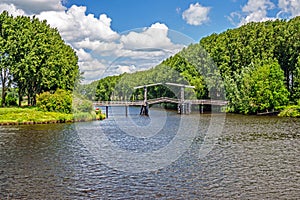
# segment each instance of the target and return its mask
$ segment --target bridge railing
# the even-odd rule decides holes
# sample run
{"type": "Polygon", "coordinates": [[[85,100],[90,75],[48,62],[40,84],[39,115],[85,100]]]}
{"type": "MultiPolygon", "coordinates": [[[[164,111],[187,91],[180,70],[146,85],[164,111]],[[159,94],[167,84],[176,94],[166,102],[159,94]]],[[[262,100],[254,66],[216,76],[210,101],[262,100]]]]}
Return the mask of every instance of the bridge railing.
{"type": "MultiPolygon", "coordinates": [[[[228,104],[228,101],[220,100],[212,100],[208,99],[196,100],[185,100],[182,102],[180,101],[182,100],[173,98],[165,97],[160,97],[162,98],[151,99],[147,100],[148,104],[164,103],[186,103],[196,105],[213,105],[224,106],[228,104]]],[[[92,103],[96,106],[137,106],[144,105],[144,101],[142,100],[138,100],[140,101],[100,101],[94,102],[92,103]]]]}

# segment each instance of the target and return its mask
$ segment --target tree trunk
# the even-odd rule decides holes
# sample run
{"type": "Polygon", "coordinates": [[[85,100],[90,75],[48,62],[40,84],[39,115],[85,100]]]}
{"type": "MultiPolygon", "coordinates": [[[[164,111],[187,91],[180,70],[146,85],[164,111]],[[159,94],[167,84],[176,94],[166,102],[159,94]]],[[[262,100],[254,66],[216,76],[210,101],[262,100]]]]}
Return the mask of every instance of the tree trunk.
{"type": "Polygon", "coordinates": [[[18,94],[18,106],[21,107],[22,97],[21,91],[19,87],[18,94]]]}
{"type": "Polygon", "coordinates": [[[36,94],[34,94],[32,100],[32,105],[35,106],[36,106],[36,94]]]}
{"type": "Polygon", "coordinates": [[[2,84],[2,95],[1,106],[4,107],[5,107],[6,103],[6,99],[5,101],[6,97],[6,91],[4,86],[6,85],[2,84]]]}
{"type": "Polygon", "coordinates": [[[1,99],[2,98],[1,102],[1,106],[4,107],[5,107],[6,103],[6,99],[5,101],[6,95],[6,88],[5,84],[6,82],[6,69],[2,69],[1,71],[1,75],[2,91],[2,95],[1,99]]]}
{"type": "Polygon", "coordinates": [[[27,96],[28,98],[27,103],[28,101],[28,105],[29,107],[31,103],[31,99],[29,91],[27,96]]]}

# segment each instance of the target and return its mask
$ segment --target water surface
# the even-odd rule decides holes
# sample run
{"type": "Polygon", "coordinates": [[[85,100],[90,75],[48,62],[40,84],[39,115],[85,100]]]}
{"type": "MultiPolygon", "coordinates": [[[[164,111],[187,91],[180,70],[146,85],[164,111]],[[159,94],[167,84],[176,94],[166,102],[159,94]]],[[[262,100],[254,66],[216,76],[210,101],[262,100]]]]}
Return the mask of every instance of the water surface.
{"type": "MultiPolygon", "coordinates": [[[[78,127],[89,127],[90,131],[95,132],[99,131],[99,125],[106,133],[108,138],[127,151],[150,152],[162,148],[170,142],[176,133],[180,116],[172,112],[167,112],[168,119],[162,132],[148,139],[142,138],[137,139],[124,133],[116,124],[112,117],[102,121],[71,124],[52,124],[44,125],[0,127],[0,199],[143,199],[147,198],[176,199],[299,199],[300,192],[300,119],[230,115],[226,115],[226,122],[222,133],[213,149],[206,157],[199,159],[199,150],[203,141],[203,136],[210,120],[210,115],[202,115],[199,130],[190,147],[180,158],[166,167],[158,170],[138,173],[119,171],[100,162],[88,149],[83,143],[78,133],[78,127]]],[[[128,118],[123,117],[123,113],[117,116],[123,120],[134,120],[138,124],[149,124],[149,119],[139,117],[132,109],[128,118]]]]}

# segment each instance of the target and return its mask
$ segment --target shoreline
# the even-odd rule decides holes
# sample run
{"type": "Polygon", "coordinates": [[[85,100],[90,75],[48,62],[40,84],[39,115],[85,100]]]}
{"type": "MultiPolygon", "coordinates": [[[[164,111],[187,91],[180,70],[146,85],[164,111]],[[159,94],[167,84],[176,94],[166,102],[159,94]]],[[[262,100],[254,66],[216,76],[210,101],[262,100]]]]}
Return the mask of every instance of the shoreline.
{"type": "Polygon", "coordinates": [[[26,125],[30,125],[47,124],[55,124],[72,123],[80,122],[95,121],[99,121],[102,119],[96,119],[88,120],[84,119],[80,119],[78,120],[57,120],[41,121],[33,121],[17,122],[0,122],[0,127],[3,126],[13,126],[26,125]]]}
{"type": "Polygon", "coordinates": [[[93,121],[105,119],[105,115],[101,113],[97,113],[93,111],[91,112],[69,113],[70,114],[55,112],[47,112],[41,111],[36,108],[27,108],[11,107],[9,108],[0,108],[0,126],[10,126],[25,125],[46,124],[69,123],[82,122],[89,121],[93,121]]]}

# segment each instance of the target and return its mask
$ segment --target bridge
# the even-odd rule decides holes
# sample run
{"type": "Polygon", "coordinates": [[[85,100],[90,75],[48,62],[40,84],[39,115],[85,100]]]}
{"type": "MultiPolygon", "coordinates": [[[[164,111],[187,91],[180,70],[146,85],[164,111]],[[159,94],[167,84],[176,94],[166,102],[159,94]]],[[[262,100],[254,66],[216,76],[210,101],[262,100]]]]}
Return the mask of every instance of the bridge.
{"type": "Polygon", "coordinates": [[[144,100],[132,101],[102,101],[92,102],[95,107],[99,106],[106,107],[106,116],[108,119],[108,107],[120,106],[125,107],[126,115],[127,117],[128,111],[128,106],[141,106],[141,110],[140,114],[143,115],[148,115],[148,113],[149,105],[153,104],[166,103],[170,103],[177,104],[178,106],[178,113],[181,114],[187,114],[191,113],[191,106],[194,105],[200,105],[200,112],[203,113],[203,106],[206,105],[222,106],[226,106],[228,102],[223,100],[199,99],[201,100],[189,100],[184,98],[184,88],[196,88],[193,86],[186,85],[174,83],[154,83],[156,84],[151,84],[147,85],[134,87],[134,89],[144,88],[144,100]],[[155,85],[170,85],[174,86],[181,87],[181,97],[178,99],[166,97],[162,97],[153,99],[147,99],[147,87],[157,86],[155,85]]]}

